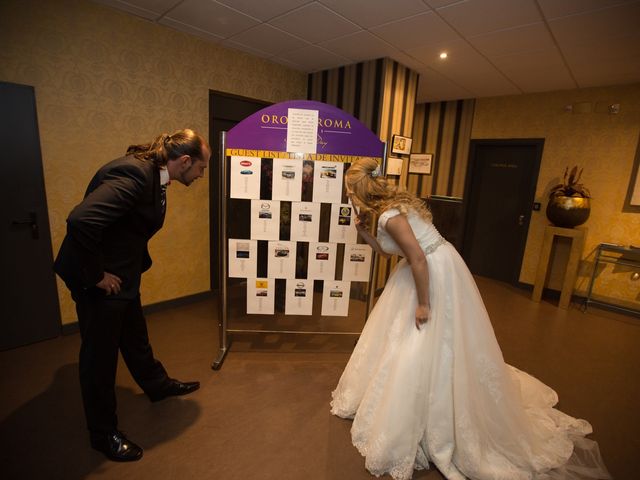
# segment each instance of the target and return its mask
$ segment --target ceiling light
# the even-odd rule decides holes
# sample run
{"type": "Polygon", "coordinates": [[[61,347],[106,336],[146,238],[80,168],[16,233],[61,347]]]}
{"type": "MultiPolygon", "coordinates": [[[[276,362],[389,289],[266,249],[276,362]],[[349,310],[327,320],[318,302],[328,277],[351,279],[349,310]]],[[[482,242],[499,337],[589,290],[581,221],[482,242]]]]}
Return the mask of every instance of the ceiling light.
{"type": "Polygon", "coordinates": [[[448,56],[449,55],[445,52],[441,52],[443,53],[439,53],[441,54],[439,55],[441,59],[446,59],[448,56]]]}

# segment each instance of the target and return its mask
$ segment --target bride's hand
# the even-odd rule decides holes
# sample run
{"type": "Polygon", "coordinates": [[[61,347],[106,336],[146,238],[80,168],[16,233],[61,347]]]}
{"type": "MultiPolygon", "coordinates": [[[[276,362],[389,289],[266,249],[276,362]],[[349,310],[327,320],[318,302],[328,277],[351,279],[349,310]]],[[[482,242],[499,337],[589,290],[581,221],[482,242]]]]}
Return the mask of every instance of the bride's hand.
{"type": "Polygon", "coordinates": [[[430,317],[430,305],[418,305],[416,309],[415,322],[416,328],[420,331],[420,326],[428,321],[430,317]]]}
{"type": "Polygon", "coordinates": [[[354,217],[356,229],[361,230],[368,230],[368,221],[369,219],[367,215],[361,214],[359,214],[354,217]]]}

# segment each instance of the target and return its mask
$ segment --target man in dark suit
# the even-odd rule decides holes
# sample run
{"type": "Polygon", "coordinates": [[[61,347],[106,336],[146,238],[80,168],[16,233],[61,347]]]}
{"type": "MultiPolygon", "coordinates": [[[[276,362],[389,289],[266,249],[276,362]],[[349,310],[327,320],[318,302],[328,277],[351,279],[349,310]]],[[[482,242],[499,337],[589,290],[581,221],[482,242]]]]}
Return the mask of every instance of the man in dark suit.
{"type": "Polygon", "coordinates": [[[66,283],[75,301],[82,341],[79,360],[80,380],[84,407],[92,447],[104,453],[110,460],[131,461],[141,459],[143,450],[117,430],[115,379],[119,350],[135,380],[152,401],[158,401],[170,396],[189,394],[199,388],[199,382],[181,382],[169,377],[161,363],[154,358],[141,305],[139,289],[142,273],[150,268],[151,262],[147,247],[148,240],[162,227],[166,208],[166,187],[172,179],[187,186],[203,175],[211,154],[207,141],[192,130],[185,129],[169,135],[163,134],[150,144],[130,146],[126,155],[103,166],[90,182],[82,202],[73,209],[67,220],[67,231],[54,265],[55,271],[66,283]]]}

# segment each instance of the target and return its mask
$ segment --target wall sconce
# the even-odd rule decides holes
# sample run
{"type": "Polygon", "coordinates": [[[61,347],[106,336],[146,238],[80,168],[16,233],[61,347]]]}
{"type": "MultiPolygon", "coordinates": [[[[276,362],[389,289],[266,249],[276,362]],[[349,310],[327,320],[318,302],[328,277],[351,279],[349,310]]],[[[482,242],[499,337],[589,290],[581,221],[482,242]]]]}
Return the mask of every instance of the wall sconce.
{"type": "Polygon", "coordinates": [[[618,103],[614,104],[612,104],[608,106],[608,110],[609,114],[618,114],[620,110],[620,104],[618,103]]]}

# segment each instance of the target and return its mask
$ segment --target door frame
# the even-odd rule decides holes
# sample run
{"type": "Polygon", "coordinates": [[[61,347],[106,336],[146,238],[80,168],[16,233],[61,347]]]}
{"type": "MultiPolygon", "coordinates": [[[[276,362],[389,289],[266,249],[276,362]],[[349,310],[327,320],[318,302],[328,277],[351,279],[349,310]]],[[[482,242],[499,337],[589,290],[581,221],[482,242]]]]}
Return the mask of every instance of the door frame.
{"type": "Polygon", "coordinates": [[[251,114],[250,109],[241,108],[243,104],[262,105],[261,109],[273,104],[270,102],[215,90],[209,90],[209,142],[212,149],[212,159],[209,170],[209,223],[210,247],[209,251],[210,257],[210,289],[216,292],[219,288],[218,281],[218,272],[220,267],[219,250],[219,212],[221,185],[221,170],[219,162],[224,161],[224,154],[220,150],[220,138],[215,133],[215,120],[222,120],[239,122],[251,114]],[[226,108],[222,108],[221,114],[217,114],[216,103],[224,102],[226,108]]]}
{"type": "MultiPolygon", "coordinates": [[[[470,222],[474,219],[473,214],[473,209],[469,208],[469,203],[474,174],[476,171],[476,162],[478,150],[482,147],[487,146],[528,146],[535,147],[535,153],[533,169],[533,174],[530,180],[527,195],[531,202],[531,207],[528,212],[533,211],[533,207],[545,140],[544,138],[519,138],[515,139],[470,139],[469,153],[463,197],[462,218],[463,218],[462,245],[462,254],[466,263],[468,263],[467,252],[468,230],[470,222]]],[[[517,247],[517,256],[518,260],[514,266],[511,275],[511,284],[515,285],[519,284],[519,279],[522,266],[531,218],[530,212],[524,227],[524,231],[520,243],[517,247]]]]}

